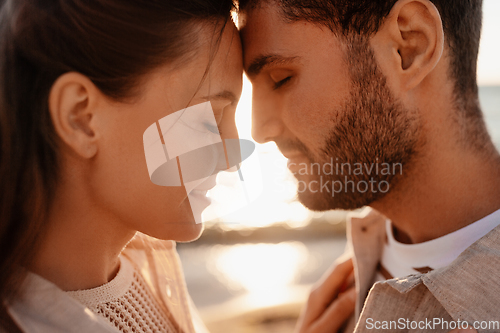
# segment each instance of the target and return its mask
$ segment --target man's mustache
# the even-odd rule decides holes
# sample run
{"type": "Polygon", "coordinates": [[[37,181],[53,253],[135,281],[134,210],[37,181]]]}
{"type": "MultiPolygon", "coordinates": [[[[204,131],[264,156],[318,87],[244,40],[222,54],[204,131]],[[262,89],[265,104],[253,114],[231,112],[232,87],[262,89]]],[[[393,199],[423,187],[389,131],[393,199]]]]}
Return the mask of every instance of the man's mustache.
{"type": "Polygon", "coordinates": [[[279,150],[282,154],[286,156],[288,155],[300,153],[304,155],[310,159],[311,160],[313,160],[313,157],[310,151],[305,145],[305,144],[298,140],[289,140],[277,139],[275,140],[274,140],[279,150]]]}

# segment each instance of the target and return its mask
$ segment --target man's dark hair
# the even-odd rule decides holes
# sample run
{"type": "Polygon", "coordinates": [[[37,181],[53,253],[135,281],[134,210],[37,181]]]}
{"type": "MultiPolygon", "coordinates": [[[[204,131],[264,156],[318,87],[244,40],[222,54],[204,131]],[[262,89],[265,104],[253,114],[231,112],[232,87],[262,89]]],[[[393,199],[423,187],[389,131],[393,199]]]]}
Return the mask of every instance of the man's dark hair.
{"type": "MultiPolygon", "coordinates": [[[[455,93],[458,108],[473,118],[477,118],[480,113],[476,102],[469,104],[472,97],[477,96],[476,68],[482,20],[482,0],[430,0],[437,8],[441,15],[446,42],[450,51],[450,76],[455,82],[455,93]]],[[[377,32],[397,0],[239,0],[239,10],[242,11],[264,2],[273,2],[279,5],[285,20],[292,22],[297,21],[305,21],[326,26],[340,35],[346,35],[350,32],[368,36],[377,32]]]]}

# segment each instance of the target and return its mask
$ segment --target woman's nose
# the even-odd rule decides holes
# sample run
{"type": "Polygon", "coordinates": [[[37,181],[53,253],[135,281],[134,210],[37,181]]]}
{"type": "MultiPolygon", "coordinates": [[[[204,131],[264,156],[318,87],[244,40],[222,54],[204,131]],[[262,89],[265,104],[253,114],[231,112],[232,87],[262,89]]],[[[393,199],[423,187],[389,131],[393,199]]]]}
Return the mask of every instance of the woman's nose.
{"type": "Polygon", "coordinates": [[[252,141],[244,139],[224,139],[224,151],[225,155],[226,171],[233,172],[239,170],[241,163],[249,157],[255,150],[255,145],[252,141]]]}

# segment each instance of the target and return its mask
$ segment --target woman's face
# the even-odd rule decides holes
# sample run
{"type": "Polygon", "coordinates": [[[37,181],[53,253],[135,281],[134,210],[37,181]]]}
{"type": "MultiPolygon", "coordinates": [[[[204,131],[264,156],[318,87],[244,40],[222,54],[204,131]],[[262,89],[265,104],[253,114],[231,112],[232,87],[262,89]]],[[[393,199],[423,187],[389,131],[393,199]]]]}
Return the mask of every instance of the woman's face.
{"type": "MultiPolygon", "coordinates": [[[[215,185],[215,176],[199,178],[183,186],[157,186],[151,181],[145,156],[144,132],[152,125],[170,115],[176,117],[176,112],[190,106],[200,105],[211,106],[222,139],[238,138],[234,120],[236,104],[241,93],[242,83],[242,59],[240,39],[237,31],[232,22],[228,22],[217,49],[213,27],[201,27],[200,46],[192,59],[174,68],[172,66],[159,69],[147,77],[143,84],[141,96],[134,103],[121,103],[109,101],[99,133],[105,133],[100,138],[99,149],[94,161],[89,184],[96,204],[127,228],[145,233],[158,238],[182,241],[192,240],[198,237],[202,230],[202,224],[195,222],[193,211],[198,214],[206,191],[215,185]],[[213,51],[217,50],[211,64],[205,80],[203,79],[213,51]]],[[[185,143],[191,137],[187,131],[176,137],[169,136],[166,145],[174,148],[185,143]]],[[[206,120],[189,118],[192,124],[184,124],[195,129],[206,120]]],[[[202,159],[196,162],[201,166],[208,165],[214,162],[202,159]]],[[[163,127],[160,132],[167,141],[163,127]]]]}

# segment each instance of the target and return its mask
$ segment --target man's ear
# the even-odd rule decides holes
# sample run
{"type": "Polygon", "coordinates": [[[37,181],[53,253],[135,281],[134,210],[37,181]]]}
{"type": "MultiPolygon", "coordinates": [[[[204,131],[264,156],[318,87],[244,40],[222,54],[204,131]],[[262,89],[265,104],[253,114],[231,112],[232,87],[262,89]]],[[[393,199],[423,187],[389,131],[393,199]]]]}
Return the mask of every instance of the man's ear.
{"type": "Polygon", "coordinates": [[[72,151],[83,158],[92,158],[97,152],[97,140],[93,124],[99,92],[93,83],[84,75],[74,72],[69,72],[62,75],[54,82],[49,95],[49,108],[53,124],[58,135],[63,142],[67,144],[72,151]]]}
{"type": "Polygon", "coordinates": [[[379,30],[372,39],[372,44],[379,63],[387,75],[392,76],[393,82],[399,85],[399,90],[410,90],[418,85],[436,66],[442,57],[444,46],[444,35],[442,21],[439,12],[433,3],[428,0],[399,0],[394,6],[379,30]]]}

